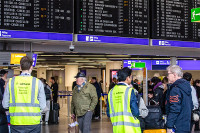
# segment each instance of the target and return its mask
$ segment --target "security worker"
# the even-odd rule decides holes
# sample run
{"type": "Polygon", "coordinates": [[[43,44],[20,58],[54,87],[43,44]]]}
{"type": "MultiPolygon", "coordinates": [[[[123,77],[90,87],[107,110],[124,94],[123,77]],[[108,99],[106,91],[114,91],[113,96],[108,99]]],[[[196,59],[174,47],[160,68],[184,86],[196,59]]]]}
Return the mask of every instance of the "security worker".
{"type": "Polygon", "coordinates": [[[44,87],[42,82],[36,78],[31,76],[31,73],[33,68],[32,63],[33,65],[33,60],[26,56],[21,59],[20,64],[20,65],[22,72],[20,76],[13,77],[13,78],[9,80],[9,82],[6,87],[3,100],[3,107],[7,109],[8,108],[9,108],[10,118],[11,129],[11,133],[40,133],[41,131],[40,118],[41,120],[41,110],[43,110],[46,106],[46,99],[44,91],[44,87]]]}
{"type": "Polygon", "coordinates": [[[138,119],[137,118],[139,115],[139,109],[137,103],[137,99],[134,93],[134,92],[133,88],[130,88],[129,85],[131,84],[132,76],[132,70],[126,67],[118,71],[118,77],[119,83],[112,89],[111,90],[108,95],[107,115],[109,117],[110,117],[113,127],[113,132],[116,133],[141,133],[140,123],[138,119]]]}

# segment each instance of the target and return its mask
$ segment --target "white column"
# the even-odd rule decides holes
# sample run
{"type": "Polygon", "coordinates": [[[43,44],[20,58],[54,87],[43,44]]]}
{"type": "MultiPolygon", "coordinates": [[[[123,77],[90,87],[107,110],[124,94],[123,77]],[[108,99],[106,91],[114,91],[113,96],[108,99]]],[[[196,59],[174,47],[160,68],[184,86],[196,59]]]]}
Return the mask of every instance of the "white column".
{"type": "Polygon", "coordinates": [[[66,65],[65,68],[65,87],[69,90],[67,91],[72,91],[72,84],[75,80],[75,78],[74,78],[78,72],[78,65],[66,65]]]}
{"type": "Polygon", "coordinates": [[[46,77],[46,68],[37,68],[37,78],[43,78],[47,80],[46,77]]]}
{"type": "Polygon", "coordinates": [[[170,57],[170,65],[176,65],[177,58],[175,57],[170,57]]]}
{"type": "Polygon", "coordinates": [[[108,88],[110,84],[110,70],[115,69],[121,69],[122,65],[122,62],[120,61],[116,61],[114,62],[106,62],[106,88],[108,88]]]}

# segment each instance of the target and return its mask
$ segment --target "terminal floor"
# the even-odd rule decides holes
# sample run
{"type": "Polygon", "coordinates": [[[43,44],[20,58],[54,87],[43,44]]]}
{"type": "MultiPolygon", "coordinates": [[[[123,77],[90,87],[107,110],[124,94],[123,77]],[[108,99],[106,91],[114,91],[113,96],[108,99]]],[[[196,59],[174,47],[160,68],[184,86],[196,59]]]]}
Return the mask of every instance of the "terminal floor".
{"type": "MultiPolygon", "coordinates": [[[[63,105],[63,107],[61,107],[59,120],[59,124],[55,125],[50,125],[52,124],[46,125],[42,125],[42,133],[68,133],[68,124],[71,123],[70,119],[71,118],[67,117],[67,109],[66,105],[63,105]]],[[[112,126],[110,120],[105,116],[107,115],[104,115],[102,120],[96,121],[92,121],[91,133],[112,133],[112,126]]],[[[191,132],[194,133],[200,133],[200,131],[194,131],[196,132],[191,132]]]]}

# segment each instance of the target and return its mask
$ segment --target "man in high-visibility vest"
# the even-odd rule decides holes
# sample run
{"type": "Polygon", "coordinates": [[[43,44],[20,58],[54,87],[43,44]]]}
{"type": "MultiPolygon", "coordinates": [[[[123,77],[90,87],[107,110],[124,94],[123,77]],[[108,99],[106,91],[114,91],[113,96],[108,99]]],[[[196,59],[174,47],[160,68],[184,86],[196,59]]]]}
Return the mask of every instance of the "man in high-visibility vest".
{"type": "Polygon", "coordinates": [[[40,133],[41,131],[40,118],[41,120],[41,110],[43,110],[46,106],[46,99],[44,91],[44,87],[42,82],[36,78],[31,76],[31,73],[33,68],[32,63],[33,65],[33,60],[26,56],[21,59],[20,64],[20,65],[22,72],[20,76],[17,76],[10,79],[6,87],[3,100],[3,107],[7,109],[8,108],[9,108],[10,118],[11,129],[11,133],[40,133]]]}
{"type": "Polygon", "coordinates": [[[133,87],[132,89],[129,85],[131,84],[132,76],[132,70],[126,67],[118,71],[117,75],[118,77],[119,83],[112,89],[110,91],[108,95],[107,114],[108,117],[110,117],[113,127],[113,132],[116,133],[141,133],[140,123],[138,119],[137,118],[139,115],[139,109],[137,103],[137,99],[134,92],[133,87]]]}

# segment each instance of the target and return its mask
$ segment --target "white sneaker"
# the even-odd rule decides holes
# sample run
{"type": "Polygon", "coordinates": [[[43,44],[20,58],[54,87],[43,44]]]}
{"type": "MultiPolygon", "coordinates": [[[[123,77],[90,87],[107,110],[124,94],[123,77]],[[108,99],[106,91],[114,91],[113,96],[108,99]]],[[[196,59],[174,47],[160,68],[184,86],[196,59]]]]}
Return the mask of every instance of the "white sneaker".
{"type": "Polygon", "coordinates": [[[43,124],[42,120],[40,123],[41,124],[43,124]]]}
{"type": "Polygon", "coordinates": [[[46,120],[45,125],[48,125],[48,122],[46,120]]]}
{"type": "Polygon", "coordinates": [[[99,116],[94,118],[95,120],[99,120],[99,116]]]}

